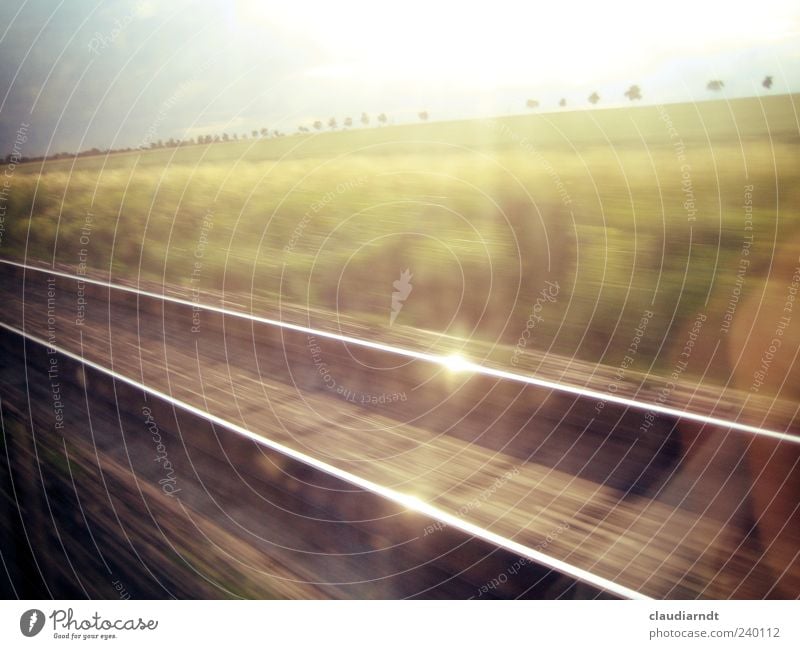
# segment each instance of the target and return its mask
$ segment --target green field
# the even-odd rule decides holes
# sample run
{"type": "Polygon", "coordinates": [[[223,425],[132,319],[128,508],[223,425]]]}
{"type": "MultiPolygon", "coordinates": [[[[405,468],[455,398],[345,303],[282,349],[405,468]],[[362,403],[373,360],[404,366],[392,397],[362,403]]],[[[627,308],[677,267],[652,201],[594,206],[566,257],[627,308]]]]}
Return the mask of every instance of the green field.
{"type": "Polygon", "coordinates": [[[77,266],[82,259],[96,271],[247,295],[338,312],[380,331],[389,327],[393,281],[409,268],[414,286],[393,326],[422,328],[514,347],[535,307],[538,316],[525,345],[618,366],[645,309],[655,312],[636,358],[636,370],[669,367],[669,343],[703,309],[718,329],[719,314],[735,286],[749,213],[745,212],[746,188],[751,185],[753,252],[742,290],[753,291],[768,267],[775,245],[800,232],[800,161],[796,95],[701,103],[518,116],[493,120],[419,124],[245,141],[21,165],[13,173],[0,255],[6,258],[77,266]],[[547,281],[559,284],[555,301],[536,302],[547,281]],[[87,213],[92,215],[91,231],[82,239],[87,213]]]}

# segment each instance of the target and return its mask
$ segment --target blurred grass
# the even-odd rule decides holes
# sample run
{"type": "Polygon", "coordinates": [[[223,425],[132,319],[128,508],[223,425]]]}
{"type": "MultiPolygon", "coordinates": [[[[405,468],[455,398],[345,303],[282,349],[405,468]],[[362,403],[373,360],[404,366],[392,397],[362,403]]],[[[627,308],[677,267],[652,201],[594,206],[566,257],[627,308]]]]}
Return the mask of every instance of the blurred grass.
{"type": "Polygon", "coordinates": [[[744,287],[745,294],[769,265],[775,244],[798,232],[800,163],[794,95],[668,106],[584,111],[461,122],[420,124],[227,143],[23,165],[16,169],[9,198],[5,235],[0,252],[4,257],[76,265],[83,247],[90,268],[119,277],[144,278],[338,311],[373,327],[388,327],[393,281],[408,267],[413,287],[396,325],[408,325],[510,345],[516,344],[545,281],[559,282],[557,302],[545,304],[528,346],[617,365],[645,308],[657,313],[637,358],[638,369],[669,367],[668,343],[699,310],[723,310],[735,283],[744,234],[744,187],[753,184],[753,254],[744,287]],[[688,165],[696,220],[689,221],[681,165],[688,165]],[[86,212],[95,217],[88,244],[80,243],[86,212]],[[676,130],[668,131],[665,113],[676,130]]]}

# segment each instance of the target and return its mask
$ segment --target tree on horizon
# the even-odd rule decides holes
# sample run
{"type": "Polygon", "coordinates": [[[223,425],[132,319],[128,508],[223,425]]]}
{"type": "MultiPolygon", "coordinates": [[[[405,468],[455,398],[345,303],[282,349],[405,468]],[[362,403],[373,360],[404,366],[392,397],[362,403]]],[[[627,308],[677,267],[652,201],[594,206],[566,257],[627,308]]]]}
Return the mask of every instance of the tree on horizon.
{"type": "Polygon", "coordinates": [[[623,94],[631,101],[638,100],[642,99],[641,89],[638,85],[634,84],[623,94]]]}

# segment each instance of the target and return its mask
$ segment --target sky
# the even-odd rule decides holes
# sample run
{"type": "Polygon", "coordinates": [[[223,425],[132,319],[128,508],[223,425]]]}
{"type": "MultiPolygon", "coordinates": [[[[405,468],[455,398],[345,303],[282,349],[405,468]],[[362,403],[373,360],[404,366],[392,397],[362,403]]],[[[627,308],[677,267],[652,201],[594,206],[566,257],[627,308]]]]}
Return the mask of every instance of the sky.
{"type": "Polygon", "coordinates": [[[572,0],[453,2],[431,0],[318,2],[254,0],[1,0],[0,5],[0,156],[11,151],[20,128],[27,124],[23,155],[147,145],[152,141],[226,132],[241,134],[265,127],[289,133],[318,119],[354,117],[385,112],[394,124],[415,120],[418,112],[427,110],[432,120],[524,113],[526,98],[538,99],[541,111],[557,110],[560,98],[567,99],[567,109],[588,108],[587,95],[596,90],[602,98],[597,107],[625,105],[624,92],[633,82],[641,86],[644,104],[764,94],[761,82],[765,75],[773,76],[772,94],[800,91],[800,2],[779,0],[737,1],[672,0],[666,3],[607,0],[601,3],[572,0]],[[724,79],[724,91],[712,95],[705,87],[709,79],[724,79]]]}

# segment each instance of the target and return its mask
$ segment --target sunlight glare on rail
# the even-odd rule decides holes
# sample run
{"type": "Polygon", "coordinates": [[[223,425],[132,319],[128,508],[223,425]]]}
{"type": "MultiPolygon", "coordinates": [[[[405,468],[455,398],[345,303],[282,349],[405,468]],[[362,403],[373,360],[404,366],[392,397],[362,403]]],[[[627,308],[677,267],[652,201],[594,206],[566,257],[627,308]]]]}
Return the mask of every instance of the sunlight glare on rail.
{"type": "Polygon", "coordinates": [[[448,370],[454,373],[459,373],[469,371],[475,372],[479,370],[481,366],[469,361],[459,354],[450,354],[452,355],[442,357],[440,361],[448,370]]]}

